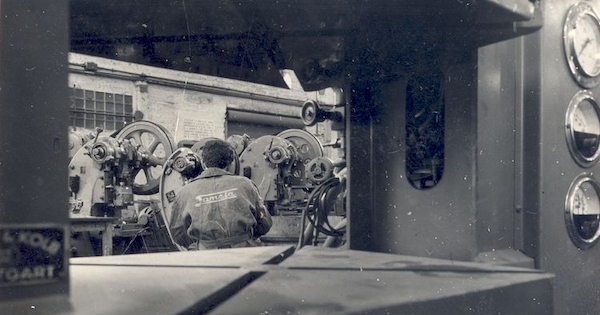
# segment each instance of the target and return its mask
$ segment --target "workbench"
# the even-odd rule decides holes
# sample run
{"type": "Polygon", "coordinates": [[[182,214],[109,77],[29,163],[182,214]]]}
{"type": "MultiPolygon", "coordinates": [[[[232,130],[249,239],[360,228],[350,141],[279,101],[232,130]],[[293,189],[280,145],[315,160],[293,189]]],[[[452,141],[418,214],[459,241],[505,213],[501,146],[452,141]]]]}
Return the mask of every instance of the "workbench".
{"type": "Polygon", "coordinates": [[[70,220],[71,228],[71,232],[101,232],[102,238],[102,254],[105,256],[109,256],[113,254],[113,226],[117,219],[118,218],[112,217],[71,217],[70,220]]]}

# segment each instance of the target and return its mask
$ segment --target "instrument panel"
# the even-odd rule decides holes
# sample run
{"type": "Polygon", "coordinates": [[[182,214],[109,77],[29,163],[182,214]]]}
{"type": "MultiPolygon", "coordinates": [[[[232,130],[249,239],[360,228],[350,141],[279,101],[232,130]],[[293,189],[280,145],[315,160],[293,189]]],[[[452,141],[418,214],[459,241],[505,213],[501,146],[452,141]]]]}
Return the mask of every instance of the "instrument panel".
{"type": "Polygon", "coordinates": [[[564,24],[563,36],[565,56],[572,76],[579,85],[585,88],[591,88],[597,86],[600,81],[600,20],[594,8],[588,3],[581,2],[572,6],[567,14],[564,24]]]}

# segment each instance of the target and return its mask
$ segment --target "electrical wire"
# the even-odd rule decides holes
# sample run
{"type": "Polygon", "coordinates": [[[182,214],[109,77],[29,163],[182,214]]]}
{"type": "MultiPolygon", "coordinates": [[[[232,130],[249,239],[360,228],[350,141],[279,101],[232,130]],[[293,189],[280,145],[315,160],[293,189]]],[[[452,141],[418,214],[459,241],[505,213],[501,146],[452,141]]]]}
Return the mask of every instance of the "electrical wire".
{"type": "Polygon", "coordinates": [[[339,228],[336,228],[331,225],[328,218],[329,212],[326,208],[326,203],[327,193],[340,184],[340,179],[336,177],[332,177],[324,182],[313,190],[310,194],[307,200],[307,203],[302,212],[300,234],[297,249],[302,248],[306,241],[305,233],[304,229],[307,221],[315,228],[313,238],[313,245],[316,245],[317,238],[319,233],[322,233],[328,236],[337,237],[343,236],[345,234],[346,226],[344,225],[339,228]]]}
{"type": "Polygon", "coordinates": [[[340,183],[339,178],[333,177],[324,182],[314,190],[309,197],[307,207],[310,211],[310,205],[313,205],[313,216],[307,214],[307,219],[319,232],[329,236],[340,236],[344,234],[345,229],[337,229],[332,226],[328,219],[329,213],[326,208],[326,198],[329,191],[340,183]]]}

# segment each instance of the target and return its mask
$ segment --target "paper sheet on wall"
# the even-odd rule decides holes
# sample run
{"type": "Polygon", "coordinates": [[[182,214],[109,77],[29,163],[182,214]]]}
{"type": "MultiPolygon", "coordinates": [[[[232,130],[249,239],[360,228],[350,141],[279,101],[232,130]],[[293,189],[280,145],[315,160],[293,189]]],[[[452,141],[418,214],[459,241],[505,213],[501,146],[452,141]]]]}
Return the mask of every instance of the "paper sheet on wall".
{"type": "Polygon", "coordinates": [[[192,111],[190,110],[181,110],[177,112],[177,119],[174,136],[176,142],[184,140],[190,140],[197,141],[209,137],[225,138],[225,110],[220,108],[220,106],[211,106],[192,111]]]}
{"type": "MultiPolygon", "coordinates": [[[[217,137],[223,133],[218,129],[215,121],[192,118],[187,118],[180,118],[179,127],[182,132],[180,133],[181,137],[181,140],[199,140],[208,137],[217,137]]],[[[222,125],[222,121],[220,124],[222,125]]]]}

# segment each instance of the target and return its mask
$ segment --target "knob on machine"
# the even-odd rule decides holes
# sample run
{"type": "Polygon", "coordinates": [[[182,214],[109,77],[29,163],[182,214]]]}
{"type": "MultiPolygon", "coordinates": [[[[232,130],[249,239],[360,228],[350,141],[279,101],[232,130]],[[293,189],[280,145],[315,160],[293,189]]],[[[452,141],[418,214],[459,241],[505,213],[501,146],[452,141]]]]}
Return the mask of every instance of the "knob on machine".
{"type": "Polygon", "coordinates": [[[312,126],[319,122],[322,122],[326,120],[330,120],[336,122],[343,122],[343,115],[339,112],[332,110],[333,111],[324,110],[316,101],[310,100],[304,103],[301,110],[301,116],[303,123],[307,126],[312,126]]]}

